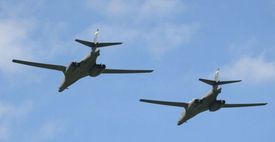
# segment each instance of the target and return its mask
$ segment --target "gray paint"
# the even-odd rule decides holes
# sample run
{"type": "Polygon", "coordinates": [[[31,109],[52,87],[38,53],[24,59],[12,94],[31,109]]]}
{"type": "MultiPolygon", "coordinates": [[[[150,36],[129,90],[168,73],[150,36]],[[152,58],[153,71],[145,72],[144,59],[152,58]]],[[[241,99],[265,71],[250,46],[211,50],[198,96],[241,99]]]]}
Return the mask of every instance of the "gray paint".
{"type": "Polygon", "coordinates": [[[98,48],[115,45],[121,44],[123,43],[117,42],[107,42],[103,43],[95,42],[91,42],[77,39],[76,41],[87,46],[91,47],[92,51],[90,53],[86,58],[79,62],[71,62],[69,66],[67,67],[59,65],[46,64],[42,63],[38,63],[20,60],[16,60],[16,59],[12,60],[13,62],[37,67],[45,68],[54,70],[61,71],[64,73],[64,80],[60,87],[58,91],[61,92],[80,79],[87,76],[95,77],[101,74],[114,74],[135,73],[149,73],[153,71],[154,70],[131,70],[111,69],[106,69],[106,65],[102,64],[97,64],[96,62],[97,58],[100,54],[100,52],[98,48]]]}
{"type": "Polygon", "coordinates": [[[212,112],[216,111],[222,108],[244,107],[257,106],[265,105],[268,103],[264,103],[244,104],[226,104],[224,100],[217,100],[217,96],[221,93],[222,88],[218,85],[240,82],[242,80],[224,81],[219,81],[219,70],[218,70],[215,75],[215,80],[202,79],[198,79],[201,81],[210,85],[212,85],[212,89],[203,97],[199,99],[195,99],[190,102],[187,103],[183,102],[172,102],[162,101],[150,100],[142,99],[139,101],[143,102],[156,104],[172,106],[182,107],[185,109],[180,118],[177,124],[178,125],[180,125],[200,113],[208,110],[212,112]]]}

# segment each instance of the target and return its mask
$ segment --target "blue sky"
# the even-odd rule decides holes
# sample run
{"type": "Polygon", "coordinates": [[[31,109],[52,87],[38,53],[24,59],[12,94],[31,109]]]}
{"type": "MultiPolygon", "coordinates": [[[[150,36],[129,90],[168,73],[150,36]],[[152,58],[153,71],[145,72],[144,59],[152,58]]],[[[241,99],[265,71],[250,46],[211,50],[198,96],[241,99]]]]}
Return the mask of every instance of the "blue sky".
{"type": "Polygon", "coordinates": [[[133,142],[148,141],[194,141],[198,142],[213,141],[222,141],[226,142],[237,141],[274,141],[275,119],[275,56],[275,0],[230,0],[193,1],[175,0],[89,0],[69,1],[59,0],[55,1],[39,0],[0,0],[0,7],[0,142],[57,142],[64,141],[68,142],[81,141],[129,141],[133,142]],[[148,69],[154,69],[153,74],[123,75],[102,75],[95,78],[88,77],[81,80],[62,93],[56,92],[63,78],[62,73],[14,64],[10,62],[14,58],[66,65],[73,61],[80,61],[91,49],[74,42],[75,38],[92,40],[94,30],[100,29],[99,41],[123,41],[123,45],[101,50],[100,62],[111,68],[148,69]],[[188,123],[181,126],[176,125],[182,109],[178,108],[145,104],[138,102],[140,98],[156,99],[174,101],[186,101],[203,96],[211,87],[198,81],[198,77],[211,78],[217,67],[221,68],[221,79],[242,79],[242,83],[223,86],[223,91],[219,98],[224,99],[229,103],[241,103],[268,102],[268,106],[252,108],[224,109],[214,113],[205,112],[192,119],[188,123]]]}

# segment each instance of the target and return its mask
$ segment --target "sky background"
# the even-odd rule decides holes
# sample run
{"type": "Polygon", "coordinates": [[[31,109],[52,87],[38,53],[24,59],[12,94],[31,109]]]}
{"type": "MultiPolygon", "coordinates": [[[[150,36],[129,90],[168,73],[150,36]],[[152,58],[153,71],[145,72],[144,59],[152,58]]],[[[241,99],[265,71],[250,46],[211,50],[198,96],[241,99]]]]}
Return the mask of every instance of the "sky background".
{"type": "Polygon", "coordinates": [[[193,1],[179,0],[83,0],[76,1],[54,0],[0,0],[0,133],[0,142],[85,142],[89,141],[104,142],[143,142],[192,141],[196,142],[215,141],[229,142],[236,141],[246,141],[255,142],[262,141],[275,142],[275,39],[275,0],[212,0],[208,1],[202,0],[193,1]],[[115,75],[102,75],[95,78],[87,77],[80,80],[62,93],[58,93],[58,88],[63,79],[63,75],[59,72],[15,64],[10,61],[14,58],[54,64],[67,65],[72,61],[78,61],[82,59],[90,52],[89,48],[74,42],[75,38],[90,40],[98,27],[100,31],[99,41],[122,41],[123,45],[101,49],[101,55],[98,59],[98,63],[104,63],[110,68],[141,69],[154,69],[153,74],[115,75]],[[223,109],[216,112],[204,112],[180,126],[176,125],[183,109],[175,107],[162,106],[140,103],[140,98],[174,101],[188,101],[203,96],[211,87],[198,81],[199,77],[212,78],[216,68],[221,68],[221,79],[243,79],[241,83],[223,86],[223,91],[218,98],[230,103],[243,103],[268,102],[268,106],[249,108],[223,109]]]}

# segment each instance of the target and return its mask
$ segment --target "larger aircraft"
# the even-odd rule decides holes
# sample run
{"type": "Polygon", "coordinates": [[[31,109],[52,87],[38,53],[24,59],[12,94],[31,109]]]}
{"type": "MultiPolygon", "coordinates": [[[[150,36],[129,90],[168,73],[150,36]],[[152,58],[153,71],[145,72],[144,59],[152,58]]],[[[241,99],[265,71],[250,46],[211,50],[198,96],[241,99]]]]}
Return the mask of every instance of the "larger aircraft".
{"type": "Polygon", "coordinates": [[[136,73],[149,73],[153,71],[154,70],[135,70],[113,69],[107,69],[105,64],[97,64],[97,59],[100,54],[100,52],[99,48],[109,46],[118,45],[123,43],[119,42],[97,42],[98,35],[99,31],[97,30],[95,33],[95,38],[94,36],[93,42],[82,40],[76,39],[75,41],[80,43],[89,47],[91,47],[91,51],[89,55],[81,61],[79,62],[71,62],[70,65],[66,67],[61,65],[57,65],[40,63],[26,61],[13,59],[12,62],[32,66],[43,68],[60,71],[63,72],[64,76],[64,80],[60,87],[58,91],[61,92],[80,79],[87,76],[95,77],[101,74],[115,74],[136,73]]]}
{"type": "Polygon", "coordinates": [[[172,106],[185,108],[185,110],[182,114],[180,119],[176,125],[180,125],[200,113],[208,110],[212,112],[216,111],[222,108],[230,108],[243,107],[260,106],[268,104],[266,103],[262,103],[242,104],[228,104],[223,100],[217,100],[217,96],[221,93],[222,88],[218,85],[222,85],[232,83],[240,82],[241,80],[221,81],[219,79],[219,69],[218,69],[215,74],[214,80],[202,79],[201,77],[199,80],[207,84],[212,86],[212,89],[205,96],[200,99],[195,99],[189,102],[174,102],[162,101],[154,100],[140,99],[141,102],[151,103],[155,104],[172,106]]]}

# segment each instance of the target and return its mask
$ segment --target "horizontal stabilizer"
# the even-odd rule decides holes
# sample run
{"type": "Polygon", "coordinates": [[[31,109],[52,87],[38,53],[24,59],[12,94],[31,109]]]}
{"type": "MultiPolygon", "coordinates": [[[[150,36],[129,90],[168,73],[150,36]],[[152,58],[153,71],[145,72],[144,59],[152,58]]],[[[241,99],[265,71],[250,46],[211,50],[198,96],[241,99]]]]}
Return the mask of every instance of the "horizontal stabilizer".
{"type": "Polygon", "coordinates": [[[152,100],[140,99],[140,102],[150,103],[162,105],[174,106],[179,107],[184,107],[186,110],[188,107],[188,103],[180,102],[174,102],[162,101],[152,100]]]}
{"type": "Polygon", "coordinates": [[[122,42],[98,42],[94,43],[96,42],[91,42],[77,39],[75,41],[87,46],[91,47],[92,48],[96,48],[110,46],[122,44],[122,42]]]}
{"type": "Polygon", "coordinates": [[[254,103],[252,104],[226,104],[222,105],[222,108],[228,108],[241,107],[247,107],[258,106],[262,106],[268,104],[266,103],[254,103]]]}
{"type": "Polygon", "coordinates": [[[241,82],[241,80],[237,80],[225,81],[219,81],[204,79],[200,78],[199,80],[205,83],[213,86],[218,85],[230,84],[231,83],[241,82]]]}
{"type": "Polygon", "coordinates": [[[101,73],[108,74],[118,74],[133,73],[150,73],[154,71],[152,70],[129,70],[115,69],[106,69],[101,73]]]}
{"type": "Polygon", "coordinates": [[[57,65],[48,64],[40,63],[26,61],[20,60],[13,59],[15,60],[12,60],[12,62],[26,65],[38,67],[43,68],[45,68],[49,69],[56,70],[60,71],[65,72],[66,68],[65,66],[57,65]]]}

